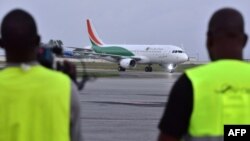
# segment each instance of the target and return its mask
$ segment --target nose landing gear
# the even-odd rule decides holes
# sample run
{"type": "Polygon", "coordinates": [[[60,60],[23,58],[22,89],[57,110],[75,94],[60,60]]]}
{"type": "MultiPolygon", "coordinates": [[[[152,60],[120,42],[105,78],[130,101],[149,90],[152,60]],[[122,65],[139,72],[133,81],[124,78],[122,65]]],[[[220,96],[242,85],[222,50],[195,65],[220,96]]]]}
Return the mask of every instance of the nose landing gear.
{"type": "Polygon", "coordinates": [[[153,69],[152,69],[151,65],[145,67],[145,72],[152,72],[153,69]]]}
{"type": "Polygon", "coordinates": [[[173,73],[176,67],[176,64],[170,64],[167,66],[167,70],[169,73],[173,73]]]}

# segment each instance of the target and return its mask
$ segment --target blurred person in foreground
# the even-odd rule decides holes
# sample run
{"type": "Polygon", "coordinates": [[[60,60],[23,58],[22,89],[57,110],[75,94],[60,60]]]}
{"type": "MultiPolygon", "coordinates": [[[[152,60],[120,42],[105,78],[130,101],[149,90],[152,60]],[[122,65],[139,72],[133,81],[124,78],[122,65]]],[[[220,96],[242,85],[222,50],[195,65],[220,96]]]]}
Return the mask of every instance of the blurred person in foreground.
{"type": "Polygon", "coordinates": [[[249,101],[250,97],[250,64],[246,62],[242,61],[243,57],[243,50],[247,40],[247,36],[244,30],[244,21],[240,12],[231,8],[224,8],[215,12],[212,16],[208,24],[207,41],[207,49],[212,62],[195,68],[189,69],[179,78],[172,88],[168,102],[166,106],[165,111],[159,125],[160,133],[157,141],[178,141],[182,140],[203,141],[207,140],[219,141],[223,141],[224,124],[250,124],[250,105],[249,101]]]}
{"type": "Polygon", "coordinates": [[[0,71],[0,140],[3,141],[81,141],[80,118],[80,105],[77,88],[73,84],[68,76],[60,72],[45,68],[38,63],[37,58],[37,54],[38,46],[40,42],[40,38],[37,32],[37,28],[33,17],[25,11],[17,9],[8,13],[4,18],[1,25],[1,33],[0,46],[5,49],[7,66],[4,69],[0,71]]]}

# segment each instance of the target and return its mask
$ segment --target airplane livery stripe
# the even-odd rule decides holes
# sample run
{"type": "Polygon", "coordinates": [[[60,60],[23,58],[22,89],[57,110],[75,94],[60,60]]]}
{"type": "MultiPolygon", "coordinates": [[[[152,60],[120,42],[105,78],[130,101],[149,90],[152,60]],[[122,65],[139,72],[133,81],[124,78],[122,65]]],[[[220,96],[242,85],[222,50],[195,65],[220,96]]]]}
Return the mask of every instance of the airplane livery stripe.
{"type": "Polygon", "coordinates": [[[91,21],[87,20],[87,26],[90,38],[94,43],[98,45],[102,45],[102,44],[96,37],[93,32],[92,28],[90,24],[90,22],[91,21]]]}
{"type": "Polygon", "coordinates": [[[100,53],[110,54],[114,55],[127,56],[134,56],[134,54],[128,50],[124,48],[116,46],[111,46],[99,47],[95,45],[92,46],[95,52],[100,53]]]}

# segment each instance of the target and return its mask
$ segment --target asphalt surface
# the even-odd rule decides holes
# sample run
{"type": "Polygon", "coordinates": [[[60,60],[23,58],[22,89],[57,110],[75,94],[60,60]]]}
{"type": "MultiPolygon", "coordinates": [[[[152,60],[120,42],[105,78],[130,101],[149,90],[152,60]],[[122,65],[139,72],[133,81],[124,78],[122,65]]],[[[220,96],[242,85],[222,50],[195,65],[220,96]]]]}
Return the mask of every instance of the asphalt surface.
{"type": "MultiPolygon", "coordinates": [[[[80,96],[82,113],[81,117],[82,123],[82,131],[85,141],[155,141],[158,135],[158,130],[157,126],[164,109],[170,89],[180,74],[162,74],[162,78],[145,77],[146,73],[139,73],[135,76],[129,73],[124,73],[118,78],[101,78],[87,83],[84,90],[82,91],[80,96]]],[[[150,73],[149,76],[160,75],[157,73],[150,73]]]]}

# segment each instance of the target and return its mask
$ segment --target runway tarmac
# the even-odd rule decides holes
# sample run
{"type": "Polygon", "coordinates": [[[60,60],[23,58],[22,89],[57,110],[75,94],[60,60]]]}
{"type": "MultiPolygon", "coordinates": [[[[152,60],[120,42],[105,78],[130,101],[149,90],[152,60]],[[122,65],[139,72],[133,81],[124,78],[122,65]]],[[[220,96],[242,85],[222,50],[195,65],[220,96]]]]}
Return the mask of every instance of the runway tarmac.
{"type": "MultiPolygon", "coordinates": [[[[82,112],[81,118],[82,122],[82,131],[85,141],[152,141],[156,140],[158,133],[157,125],[162,114],[168,97],[169,92],[173,84],[180,75],[174,73],[166,75],[169,77],[159,78],[147,78],[143,77],[129,78],[120,77],[116,78],[100,78],[87,83],[85,89],[82,91],[80,96],[82,112]]],[[[124,73],[124,75],[129,75],[128,73],[124,73]]]]}
{"type": "Polygon", "coordinates": [[[117,70],[105,69],[86,69],[87,74],[88,73],[92,73],[109,74],[114,74],[114,76],[117,76],[123,78],[176,78],[176,76],[178,76],[182,73],[178,72],[172,73],[161,71],[146,72],[142,71],[134,70],[128,70],[124,72],[118,72],[117,70]]]}
{"type": "Polygon", "coordinates": [[[124,72],[119,72],[119,77],[122,78],[161,78],[174,79],[179,76],[180,76],[181,73],[177,72],[176,73],[160,72],[151,72],[135,71],[128,71],[124,72]]]}

